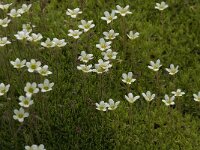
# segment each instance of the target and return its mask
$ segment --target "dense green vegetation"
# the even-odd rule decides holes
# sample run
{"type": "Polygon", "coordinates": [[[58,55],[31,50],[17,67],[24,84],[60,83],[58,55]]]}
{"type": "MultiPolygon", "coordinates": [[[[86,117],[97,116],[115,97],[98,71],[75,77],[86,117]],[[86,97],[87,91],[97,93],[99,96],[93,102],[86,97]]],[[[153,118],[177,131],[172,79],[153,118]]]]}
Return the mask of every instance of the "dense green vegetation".
{"type": "MultiPolygon", "coordinates": [[[[97,0],[52,0],[48,3],[37,0],[23,1],[13,2],[11,8],[20,8],[23,3],[32,4],[30,11],[21,17],[13,19],[7,28],[0,27],[0,37],[7,37],[12,43],[0,48],[0,83],[11,84],[9,91],[6,95],[0,97],[0,150],[23,150],[25,145],[43,144],[47,150],[56,150],[79,149],[87,150],[138,149],[160,149],[167,150],[171,149],[198,150],[200,146],[200,103],[193,101],[193,93],[197,93],[200,89],[200,21],[200,4],[198,0],[167,0],[169,8],[161,12],[155,9],[156,0],[97,0]],[[48,65],[53,74],[48,76],[49,80],[55,83],[52,91],[45,93],[39,93],[33,96],[34,103],[28,110],[30,115],[22,124],[13,119],[13,110],[20,108],[18,104],[18,97],[24,94],[24,88],[27,82],[42,83],[45,78],[36,73],[29,73],[24,67],[20,70],[14,69],[10,62],[16,58],[25,59],[29,62],[31,58],[41,61],[43,65],[48,65]],[[84,73],[76,69],[80,63],[77,59],[81,51],[86,51],[93,54],[94,58],[90,63],[95,64],[102,56],[96,45],[103,36],[103,32],[113,29],[120,35],[112,42],[112,49],[118,52],[117,59],[112,61],[113,66],[108,72],[101,75],[94,73],[84,73]],[[62,48],[43,48],[40,44],[17,40],[13,35],[22,29],[22,24],[30,23],[36,26],[33,30],[34,33],[41,33],[44,41],[48,38],[66,39],[67,45],[62,48]],[[108,25],[101,18],[104,12],[116,9],[116,5],[125,6],[130,4],[130,11],[134,14],[122,17],[118,14],[118,18],[108,25]],[[77,29],[81,19],[94,21],[95,27],[89,31],[82,34],[77,41],[67,35],[69,29],[77,29]],[[121,103],[115,111],[102,112],[97,110],[95,104],[101,100],[108,101],[109,97],[121,103]],[[174,100],[176,105],[168,107],[162,102],[165,94],[169,94],[179,88],[187,94],[174,100]],[[136,81],[129,87],[121,80],[122,73],[132,72],[136,81]],[[161,59],[162,67],[158,73],[148,69],[149,62],[161,59]],[[83,11],[75,20],[66,15],[67,8],[73,9],[78,7],[83,11]],[[149,105],[140,94],[149,90],[156,94],[156,98],[149,105]],[[179,65],[179,72],[171,77],[165,69],[171,64],[179,65]],[[131,104],[123,97],[130,92],[141,97],[135,103],[131,104]],[[140,32],[140,37],[131,41],[126,35],[131,30],[140,32]]],[[[0,10],[0,18],[5,18],[6,14],[0,10]]],[[[13,0],[2,0],[7,4],[13,0]]]]}

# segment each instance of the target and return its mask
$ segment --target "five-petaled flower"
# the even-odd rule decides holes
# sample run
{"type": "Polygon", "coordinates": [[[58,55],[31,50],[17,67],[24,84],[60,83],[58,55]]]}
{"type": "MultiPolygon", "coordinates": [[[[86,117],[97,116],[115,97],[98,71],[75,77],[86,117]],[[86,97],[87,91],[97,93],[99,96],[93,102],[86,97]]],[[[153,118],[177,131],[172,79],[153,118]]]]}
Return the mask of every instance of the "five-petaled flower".
{"type": "Polygon", "coordinates": [[[136,100],[140,98],[140,96],[135,96],[131,93],[128,93],[128,95],[125,95],[125,99],[130,103],[134,103],[136,100]]]}
{"type": "Polygon", "coordinates": [[[1,83],[0,86],[0,96],[2,96],[8,92],[10,87],[10,84],[6,85],[3,83],[1,83]]]}
{"type": "Polygon", "coordinates": [[[12,44],[10,43],[12,42],[8,41],[7,37],[3,37],[1,38],[0,36],[0,47],[2,47],[8,44],[12,44]]]}
{"type": "Polygon", "coordinates": [[[105,39],[112,40],[116,38],[117,35],[118,37],[119,33],[115,33],[113,29],[111,29],[111,30],[107,32],[103,32],[103,35],[105,35],[105,39]]]}
{"type": "Polygon", "coordinates": [[[113,11],[110,13],[107,11],[104,12],[105,17],[101,17],[101,19],[107,21],[107,24],[111,23],[113,20],[117,19],[117,16],[115,16],[115,12],[116,14],[115,10],[111,10],[113,11]]]}
{"type": "Polygon", "coordinates": [[[91,69],[92,67],[91,63],[90,65],[83,64],[79,64],[81,65],[77,66],[77,69],[82,71],[86,73],[92,72],[94,70],[91,69]]]}
{"type": "Polygon", "coordinates": [[[96,103],[96,109],[102,111],[106,111],[107,109],[108,106],[109,108],[109,104],[104,102],[105,101],[100,101],[100,103],[96,103]]]}
{"type": "Polygon", "coordinates": [[[162,11],[167,8],[168,8],[168,4],[164,3],[166,2],[162,2],[160,3],[156,3],[155,9],[157,9],[161,11],[162,11]]]}
{"type": "Polygon", "coordinates": [[[17,59],[14,61],[10,61],[10,62],[13,66],[14,68],[19,69],[24,67],[26,62],[26,60],[25,59],[21,61],[19,58],[15,58],[17,59]]]}
{"type": "Polygon", "coordinates": [[[174,99],[175,101],[175,96],[170,97],[166,94],[163,100],[161,101],[164,102],[166,106],[175,105],[174,99]]]}
{"type": "Polygon", "coordinates": [[[25,93],[26,91],[26,96],[30,97],[34,94],[38,93],[39,92],[39,88],[37,88],[37,85],[34,81],[33,83],[27,82],[25,87],[24,88],[25,93]]]}
{"type": "Polygon", "coordinates": [[[94,23],[93,25],[93,20],[88,21],[88,22],[84,20],[81,20],[81,25],[78,26],[79,28],[84,30],[84,32],[86,32],[90,30],[90,29],[95,27],[94,23]]]}
{"type": "Polygon", "coordinates": [[[67,42],[66,44],[65,39],[60,39],[60,40],[56,38],[53,38],[53,42],[55,43],[55,46],[60,47],[58,48],[63,47],[67,44],[67,42]]]}
{"type": "Polygon", "coordinates": [[[154,71],[158,71],[159,69],[162,65],[160,64],[160,60],[161,59],[158,59],[155,64],[153,61],[150,61],[150,66],[149,64],[148,68],[153,70],[154,71]]]}
{"type": "Polygon", "coordinates": [[[75,38],[73,39],[78,39],[83,32],[82,32],[78,30],[73,30],[71,29],[67,31],[69,32],[68,36],[75,38]]]}
{"type": "Polygon", "coordinates": [[[175,68],[174,64],[170,64],[170,68],[166,68],[166,71],[169,72],[170,75],[175,75],[179,70],[178,71],[179,66],[176,66],[175,68]]]}
{"type": "Polygon", "coordinates": [[[41,92],[46,92],[51,91],[53,86],[54,86],[54,85],[53,81],[51,84],[50,82],[47,78],[46,80],[45,78],[44,83],[38,84],[38,86],[41,90],[41,92]]]}
{"type": "Polygon", "coordinates": [[[29,33],[31,33],[26,30],[24,28],[22,31],[18,31],[17,34],[13,35],[19,40],[27,40],[29,37],[29,33]]]}
{"type": "Polygon", "coordinates": [[[0,19],[0,26],[5,27],[7,27],[11,20],[10,19],[9,20],[7,16],[6,18],[2,19],[0,19]]]}
{"type": "Polygon", "coordinates": [[[118,53],[116,52],[114,52],[110,49],[109,48],[106,52],[102,52],[103,57],[104,55],[104,60],[107,60],[116,59],[116,57],[118,53]]]}
{"type": "Polygon", "coordinates": [[[108,106],[108,110],[115,110],[118,106],[120,102],[121,101],[114,102],[113,99],[109,99],[108,106]]]}
{"type": "Polygon", "coordinates": [[[195,101],[200,102],[200,92],[199,90],[198,94],[193,94],[194,100],[195,101]]]}
{"type": "Polygon", "coordinates": [[[113,42],[109,41],[107,42],[103,39],[105,38],[100,38],[99,43],[100,44],[96,44],[96,47],[100,49],[101,51],[105,51],[107,49],[111,48],[110,44],[113,42]]]}
{"type": "Polygon", "coordinates": [[[93,54],[88,54],[84,51],[81,51],[81,54],[78,58],[79,60],[85,63],[89,62],[88,61],[93,59],[93,54]]]}
{"type": "Polygon", "coordinates": [[[122,8],[121,6],[117,5],[116,8],[117,8],[116,13],[118,13],[122,16],[126,16],[127,14],[131,14],[133,13],[129,11],[129,5],[125,6],[127,7],[122,8]]]}
{"type": "Polygon", "coordinates": [[[47,38],[45,42],[41,42],[41,44],[43,47],[50,48],[55,47],[56,44],[55,43],[53,40],[51,42],[50,38],[47,38]]]}
{"type": "MultiPolygon", "coordinates": [[[[43,37],[40,33],[36,34],[37,33],[31,33],[31,34],[27,39],[27,40],[32,42],[36,42],[40,41],[43,37]]],[[[46,47],[46,46],[45,45],[45,47],[46,47]]]]}
{"type": "Polygon", "coordinates": [[[186,92],[182,92],[181,89],[177,89],[177,91],[172,91],[171,93],[175,95],[173,96],[179,97],[184,95],[185,93],[186,92]]]}
{"type": "Polygon", "coordinates": [[[145,92],[147,93],[142,93],[142,95],[146,101],[150,102],[151,101],[155,98],[155,94],[151,94],[151,92],[149,91],[145,92]]]}
{"type": "Polygon", "coordinates": [[[51,71],[50,72],[47,65],[42,66],[44,67],[39,67],[37,70],[38,73],[43,76],[47,76],[53,73],[51,71]]]}
{"type": "Polygon", "coordinates": [[[32,72],[37,71],[41,69],[41,62],[39,61],[34,60],[36,59],[31,59],[31,61],[30,62],[26,62],[26,65],[28,69],[28,72],[32,72]]]}
{"type": "Polygon", "coordinates": [[[15,109],[14,112],[15,116],[14,114],[13,117],[14,119],[20,121],[18,122],[22,122],[25,120],[23,119],[29,116],[29,113],[28,112],[24,112],[26,111],[21,107],[19,110],[15,109]]]}
{"type": "Polygon", "coordinates": [[[71,16],[71,18],[76,18],[78,14],[82,14],[82,11],[80,11],[80,8],[76,8],[72,10],[71,9],[67,9],[66,14],[67,15],[71,16]]]}
{"type": "Polygon", "coordinates": [[[31,97],[27,96],[20,96],[19,99],[20,102],[19,103],[20,106],[27,108],[34,103],[32,99],[31,101],[31,97]]]}
{"type": "Polygon", "coordinates": [[[133,79],[133,73],[132,72],[128,72],[128,74],[124,73],[122,75],[122,80],[124,83],[131,84],[131,83],[136,81],[136,79],[133,79]]]}
{"type": "Polygon", "coordinates": [[[130,31],[128,35],[127,33],[128,38],[132,40],[133,40],[139,37],[140,33],[139,35],[139,32],[132,33],[134,32],[132,31],[130,31]]]}

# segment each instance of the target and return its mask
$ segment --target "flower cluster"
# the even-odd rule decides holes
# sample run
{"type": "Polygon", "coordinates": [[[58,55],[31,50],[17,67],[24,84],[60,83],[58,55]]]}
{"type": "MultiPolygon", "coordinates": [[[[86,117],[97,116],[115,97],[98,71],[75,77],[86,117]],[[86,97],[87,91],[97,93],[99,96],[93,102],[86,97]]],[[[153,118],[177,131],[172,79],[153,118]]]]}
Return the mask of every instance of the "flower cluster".
{"type": "MultiPolygon", "coordinates": [[[[150,66],[149,64],[148,68],[154,71],[159,71],[159,70],[162,65],[160,62],[160,60],[159,58],[156,62],[150,61],[150,66]]],[[[165,68],[167,72],[171,75],[175,75],[179,70],[178,71],[179,66],[176,66],[175,68],[174,64],[170,64],[170,67],[169,68],[165,68]]]]}
{"type": "Polygon", "coordinates": [[[100,103],[96,103],[96,109],[102,111],[107,111],[107,109],[110,110],[115,110],[118,106],[120,102],[121,101],[114,102],[113,99],[109,99],[108,103],[107,103],[103,101],[98,102],[100,103]]]}
{"type": "MultiPolygon", "coordinates": [[[[23,122],[25,118],[29,116],[29,112],[25,112],[24,108],[28,108],[34,103],[32,99],[32,96],[40,91],[42,92],[46,92],[51,91],[54,85],[53,81],[52,83],[47,79],[45,79],[43,83],[38,84],[35,82],[32,83],[28,82],[27,82],[25,87],[24,88],[25,96],[23,96],[23,95],[19,97],[19,104],[21,107],[19,110],[15,109],[14,111],[15,115],[13,115],[13,117],[14,119],[20,121],[18,122],[23,122]]],[[[41,62],[34,59],[31,59],[31,61],[27,63],[25,59],[21,61],[18,57],[15,61],[10,61],[14,68],[19,69],[20,69],[26,66],[28,68],[28,72],[32,73],[34,72],[38,72],[40,75],[45,76],[52,74],[52,72],[48,70],[48,66],[47,65],[41,66],[41,62]]],[[[2,91],[4,87],[4,92],[5,94],[8,90],[10,86],[11,85],[4,86],[2,84],[2,91]]]]}
{"type": "MultiPolygon", "coordinates": [[[[11,17],[12,18],[21,17],[21,15],[29,11],[30,7],[31,9],[32,4],[26,5],[27,4],[23,4],[21,8],[16,10],[17,9],[11,9],[9,13],[8,14],[7,12],[9,8],[12,4],[12,3],[8,4],[0,4],[0,9],[2,9],[5,13],[6,11],[7,15],[11,17]]],[[[4,27],[4,28],[8,26],[8,25],[11,21],[11,19],[10,19],[7,17],[3,19],[0,19],[0,26],[4,27]]]]}
{"type": "Polygon", "coordinates": [[[50,72],[47,65],[41,66],[41,62],[39,61],[34,60],[36,59],[31,59],[30,62],[26,62],[25,58],[24,60],[20,60],[18,57],[15,61],[10,61],[10,62],[13,66],[14,68],[18,69],[22,68],[26,66],[28,70],[28,72],[32,73],[35,72],[36,72],[43,76],[47,76],[53,73],[51,71],[50,72]]]}
{"type": "Polygon", "coordinates": [[[47,150],[45,149],[43,144],[37,145],[33,144],[32,146],[25,146],[25,150],[47,150]]]}
{"type": "Polygon", "coordinates": [[[33,83],[27,82],[25,87],[24,88],[25,96],[20,96],[19,99],[19,104],[21,107],[19,110],[15,109],[14,111],[15,115],[13,115],[13,117],[14,119],[20,121],[18,122],[23,122],[25,118],[29,116],[29,113],[27,112],[25,112],[24,108],[28,108],[35,102],[32,99],[33,95],[38,93],[41,89],[41,92],[46,92],[51,91],[53,86],[54,86],[54,85],[53,81],[51,84],[50,81],[47,79],[45,79],[43,83],[39,84],[38,84],[34,82],[33,83]]]}

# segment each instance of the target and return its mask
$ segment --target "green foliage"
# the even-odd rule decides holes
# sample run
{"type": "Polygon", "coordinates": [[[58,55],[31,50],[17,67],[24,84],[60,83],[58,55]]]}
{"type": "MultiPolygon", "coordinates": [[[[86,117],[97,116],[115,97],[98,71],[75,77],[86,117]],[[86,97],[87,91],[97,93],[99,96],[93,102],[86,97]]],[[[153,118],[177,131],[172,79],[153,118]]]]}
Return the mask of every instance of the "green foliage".
{"type": "MultiPolygon", "coordinates": [[[[85,149],[90,150],[96,149],[100,150],[123,149],[164,149],[162,150],[175,149],[197,150],[200,145],[199,131],[200,127],[200,105],[193,101],[192,94],[199,92],[200,82],[199,76],[200,72],[199,58],[200,50],[199,40],[200,38],[199,20],[200,16],[200,3],[196,0],[168,0],[169,8],[164,10],[162,14],[154,8],[156,1],[150,0],[143,1],[139,0],[97,0],[53,0],[47,3],[43,13],[40,9],[41,1],[30,0],[33,5],[29,13],[25,14],[20,18],[13,19],[7,28],[0,28],[0,37],[7,36],[13,44],[0,48],[0,82],[12,84],[8,94],[6,97],[0,97],[0,150],[23,150],[25,145],[40,144],[44,144],[47,150],[85,149]],[[37,74],[27,72],[24,68],[18,71],[12,67],[9,61],[17,58],[29,60],[33,58],[41,61],[43,65],[47,64],[53,73],[47,78],[55,83],[52,91],[47,93],[34,96],[34,104],[29,110],[30,116],[21,124],[13,119],[13,110],[18,107],[18,97],[25,94],[23,90],[26,82],[34,82],[41,83],[45,79],[37,74]],[[96,57],[92,61],[93,64],[102,57],[100,52],[95,46],[103,35],[102,32],[110,30],[112,28],[119,33],[119,37],[114,40],[112,44],[112,48],[119,53],[118,60],[113,61],[113,68],[102,76],[103,80],[102,85],[100,82],[100,76],[94,73],[89,74],[85,74],[75,68],[79,63],[76,56],[83,50],[93,54],[96,57]],[[34,44],[27,42],[16,41],[14,34],[21,30],[22,24],[30,22],[36,26],[33,31],[42,34],[44,38],[65,38],[69,44],[61,49],[49,49],[41,48],[40,43],[34,44]],[[133,104],[129,104],[124,98],[124,95],[130,92],[125,84],[122,83],[121,78],[122,73],[133,71],[136,82],[131,85],[131,92],[138,95],[149,90],[156,94],[156,100],[152,102],[149,107],[145,100],[141,98],[133,104]],[[118,19],[107,25],[106,22],[100,19],[106,10],[111,11],[117,4],[124,6],[129,4],[133,14],[129,15],[124,18],[118,15],[118,19]],[[69,29],[77,29],[81,19],[89,20],[93,20],[96,26],[87,33],[84,33],[76,43],[74,39],[67,36],[69,29]],[[180,87],[187,94],[175,100],[180,102],[181,109],[166,107],[161,101],[165,94],[168,94],[180,87]],[[103,113],[95,109],[95,103],[101,100],[108,101],[109,98],[122,101],[116,110],[103,113]],[[155,73],[147,68],[150,60],[156,60],[160,58],[162,65],[162,71],[159,71],[159,83],[156,84],[155,73]],[[67,8],[75,8],[78,7],[84,12],[76,19],[72,19],[65,14],[67,8]],[[169,76],[164,69],[172,63],[180,66],[180,70],[176,76],[169,76]],[[140,37],[134,41],[129,40],[126,34],[131,30],[140,32],[140,37]],[[101,85],[103,87],[102,98],[100,95],[101,85]]],[[[20,7],[22,2],[14,3],[12,7],[20,7]]],[[[0,15],[3,19],[6,15],[1,11],[0,15]]],[[[8,0],[3,2],[12,2],[8,0]]]]}

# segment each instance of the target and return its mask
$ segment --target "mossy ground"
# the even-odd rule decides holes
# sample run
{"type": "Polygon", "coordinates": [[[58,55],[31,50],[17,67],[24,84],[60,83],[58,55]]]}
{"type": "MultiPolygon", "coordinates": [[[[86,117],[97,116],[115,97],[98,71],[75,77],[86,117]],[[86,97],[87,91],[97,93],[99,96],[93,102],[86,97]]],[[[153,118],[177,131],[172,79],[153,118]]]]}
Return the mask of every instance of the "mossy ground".
{"type": "MultiPolygon", "coordinates": [[[[162,13],[154,8],[156,0],[108,0],[53,0],[45,6],[43,13],[40,7],[40,1],[36,0],[30,0],[33,5],[29,13],[25,14],[20,18],[13,19],[8,28],[0,28],[0,36],[7,36],[12,42],[12,44],[4,47],[0,47],[0,82],[12,84],[7,97],[0,97],[0,150],[23,150],[25,145],[40,144],[44,144],[47,150],[85,149],[86,150],[123,149],[160,149],[167,150],[171,149],[198,150],[200,146],[200,104],[194,101],[192,94],[197,93],[200,89],[200,40],[200,2],[197,0],[168,0],[169,8],[163,11],[162,13]],[[18,97],[24,94],[23,89],[27,81],[41,83],[45,79],[37,74],[28,73],[25,68],[18,72],[10,65],[9,61],[17,58],[29,60],[33,58],[39,60],[44,64],[48,65],[53,74],[47,78],[55,83],[52,91],[44,94],[37,94],[34,98],[35,104],[29,108],[30,115],[22,125],[12,118],[14,109],[19,108],[18,103],[18,97]],[[118,60],[113,61],[113,67],[109,72],[102,75],[103,83],[100,82],[101,77],[95,73],[87,74],[77,70],[76,67],[79,63],[77,59],[78,54],[83,50],[88,52],[94,54],[95,58],[92,63],[96,63],[98,59],[102,58],[100,51],[95,46],[103,35],[102,32],[110,30],[112,28],[120,34],[112,43],[112,49],[118,52],[118,60]],[[43,34],[44,38],[50,37],[65,38],[69,44],[61,49],[49,49],[41,48],[40,44],[34,44],[26,42],[17,41],[14,36],[22,28],[22,24],[30,22],[36,26],[32,32],[43,34]],[[114,20],[112,24],[107,25],[106,22],[100,19],[106,10],[111,11],[118,4],[122,6],[130,5],[130,10],[134,13],[124,18],[118,15],[118,19],[114,20]],[[94,20],[96,27],[88,32],[83,34],[79,40],[77,41],[67,36],[69,29],[77,29],[81,19],[90,20],[94,20]],[[142,98],[131,105],[123,98],[129,91],[136,95],[140,95],[148,90],[156,94],[156,99],[148,106],[147,102],[142,98]],[[102,112],[96,110],[95,103],[101,100],[107,101],[110,98],[122,101],[116,111],[102,112]],[[177,106],[173,107],[166,107],[161,101],[165,94],[168,94],[180,87],[187,94],[175,100],[177,106]],[[130,86],[131,90],[128,91],[127,85],[123,84],[121,80],[122,73],[132,71],[137,81],[130,86]],[[163,65],[159,73],[159,81],[155,80],[156,73],[147,68],[150,60],[156,60],[160,59],[163,65]],[[76,19],[72,19],[65,14],[67,8],[75,8],[78,7],[84,12],[76,19]],[[174,76],[170,76],[164,69],[172,63],[180,66],[179,72],[174,76]],[[140,32],[140,37],[133,41],[129,40],[126,35],[131,29],[140,32]],[[102,86],[102,98],[100,92],[102,86]]],[[[20,2],[14,3],[12,7],[20,7],[22,3],[29,3],[21,0],[20,2]]],[[[0,17],[6,17],[1,10],[0,17]]],[[[13,2],[10,0],[2,0],[5,2],[13,2]]]]}

